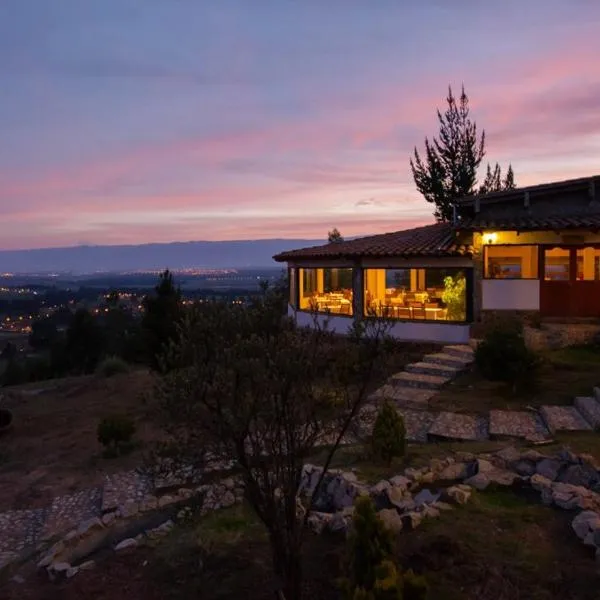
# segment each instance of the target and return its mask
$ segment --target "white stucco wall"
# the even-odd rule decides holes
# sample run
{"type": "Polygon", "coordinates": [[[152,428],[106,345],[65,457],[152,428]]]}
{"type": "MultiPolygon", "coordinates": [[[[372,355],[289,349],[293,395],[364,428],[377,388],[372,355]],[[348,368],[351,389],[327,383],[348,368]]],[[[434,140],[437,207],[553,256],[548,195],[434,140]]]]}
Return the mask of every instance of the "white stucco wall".
{"type": "MultiPolygon", "coordinates": [[[[466,324],[454,324],[444,323],[439,322],[398,322],[393,325],[389,333],[394,338],[404,341],[428,341],[455,344],[469,342],[470,334],[470,326],[466,324]]],[[[323,324],[328,320],[328,330],[344,335],[352,325],[354,320],[350,317],[317,315],[317,319],[323,324]]],[[[312,326],[314,318],[312,314],[304,312],[295,312],[293,308],[289,307],[288,314],[293,317],[295,313],[296,323],[300,326],[312,326]]]]}
{"type": "Polygon", "coordinates": [[[482,310],[539,310],[540,306],[540,284],[539,280],[482,280],[482,310]]]}

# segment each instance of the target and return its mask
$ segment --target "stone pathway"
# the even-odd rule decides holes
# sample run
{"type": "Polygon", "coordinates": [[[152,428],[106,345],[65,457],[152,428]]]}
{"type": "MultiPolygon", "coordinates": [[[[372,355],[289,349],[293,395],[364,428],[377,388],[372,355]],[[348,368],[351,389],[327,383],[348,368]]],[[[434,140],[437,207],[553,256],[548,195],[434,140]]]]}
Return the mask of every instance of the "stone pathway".
{"type": "Polygon", "coordinates": [[[403,371],[395,374],[370,397],[372,406],[368,421],[364,423],[363,434],[369,432],[376,415],[375,406],[383,400],[390,400],[404,417],[408,441],[423,442],[444,440],[477,441],[492,439],[521,439],[531,443],[549,440],[558,431],[589,431],[600,427],[600,388],[595,388],[593,397],[576,397],[573,406],[541,406],[539,410],[522,411],[492,410],[485,417],[444,411],[436,412],[431,404],[439,390],[471,365],[474,359],[473,349],[466,345],[445,346],[440,352],[425,356],[420,362],[407,365],[403,371]]]}

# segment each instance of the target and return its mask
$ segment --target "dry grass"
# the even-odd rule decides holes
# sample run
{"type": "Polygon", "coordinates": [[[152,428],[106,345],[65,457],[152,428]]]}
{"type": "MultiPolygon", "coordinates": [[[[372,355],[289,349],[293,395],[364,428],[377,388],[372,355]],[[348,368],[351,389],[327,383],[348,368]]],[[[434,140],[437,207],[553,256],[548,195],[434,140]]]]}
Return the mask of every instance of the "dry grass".
{"type": "Polygon", "coordinates": [[[157,438],[158,432],[151,426],[142,396],[151,387],[151,377],[148,372],[139,371],[107,379],[89,376],[39,382],[1,390],[6,396],[3,404],[14,412],[14,427],[0,439],[0,510],[29,508],[47,505],[53,497],[99,484],[106,473],[132,468],[140,464],[145,442],[157,438]],[[135,421],[138,446],[131,455],[112,460],[101,459],[102,448],[96,438],[96,429],[100,419],[114,413],[124,413],[135,421]]]}

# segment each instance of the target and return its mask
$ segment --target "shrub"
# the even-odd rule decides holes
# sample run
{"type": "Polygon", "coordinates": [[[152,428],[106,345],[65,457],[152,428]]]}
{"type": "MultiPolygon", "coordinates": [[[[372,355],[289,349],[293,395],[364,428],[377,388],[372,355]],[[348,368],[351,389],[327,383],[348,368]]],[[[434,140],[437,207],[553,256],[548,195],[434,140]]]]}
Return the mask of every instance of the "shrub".
{"type": "Polygon", "coordinates": [[[99,424],[97,430],[97,439],[105,448],[104,454],[106,458],[117,456],[129,452],[133,447],[132,442],[132,438],[135,432],[135,426],[132,420],[123,415],[115,415],[104,418],[99,424]]]}
{"type": "Polygon", "coordinates": [[[429,593],[429,587],[427,581],[424,576],[415,574],[412,570],[408,570],[402,575],[403,587],[403,600],[426,600],[429,593]]]}
{"type": "Polygon", "coordinates": [[[511,384],[514,390],[526,381],[531,382],[538,365],[538,360],[536,354],[527,348],[521,326],[513,322],[506,322],[495,325],[478,345],[475,352],[475,361],[478,369],[485,378],[494,381],[501,381],[511,384]]]}
{"type": "Polygon", "coordinates": [[[129,365],[121,358],[116,356],[112,356],[104,359],[98,366],[96,370],[97,373],[104,377],[111,377],[115,375],[125,373],[129,371],[129,365]]]}
{"type": "Polygon", "coordinates": [[[395,457],[403,457],[406,450],[406,434],[404,421],[402,416],[390,402],[386,401],[381,408],[377,416],[372,433],[372,448],[374,455],[384,461],[389,465],[395,457]]]}

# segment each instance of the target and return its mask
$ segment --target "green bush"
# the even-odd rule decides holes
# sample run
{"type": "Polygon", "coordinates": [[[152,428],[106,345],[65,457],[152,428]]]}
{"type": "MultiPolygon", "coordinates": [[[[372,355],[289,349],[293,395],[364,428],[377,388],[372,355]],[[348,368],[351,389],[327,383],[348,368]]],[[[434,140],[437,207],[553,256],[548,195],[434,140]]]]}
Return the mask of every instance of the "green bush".
{"type": "Polygon", "coordinates": [[[132,439],[135,432],[135,426],[132,420],[126,416],[122,415],[114,415],[104,418],[99,424],[97,430],[97,439],[103,445],[105,449],[104,453],[105,457],[114,457],[129,452],[133,448],[132,439]]]}
{"type": "Polygon", "coordinates": [[[402,575],[403,587],[403,600],[426,600],[429,593],[429,587],[427,581],[424,576],[415,574],[412,570],[408,570],[402,575]]]}
{"type": "Polygon", "coordinates": [[[512,385],[513,390],[526,382],[531,383],[538,365],[538,360],[536,354],[527,348],[523,335],[522,328],[520,324],[511,321],[497,324],[489,331],[478,345],[475,352],[475,360],[477,368],[485,378],[494,381],[502,381],[512,385]]]}
{"type": "Polygon", "coordinates": [[[372,446],[373,454],[378,458],[390,464],[395,457],[404,457],[406,449],[406,434],[404,421],[402,416],[390,402],[386,401],[381,408],[377,416],[372,433],[372,446]]]}
{"type": "Polygon", "coordinates": [[[97,367],[96,372],[103,377],[111,377],[118,374],[127,373],[129,370],[129,365],[122,359],[116,356],[112,356],[104,359],[97,367]]]}

